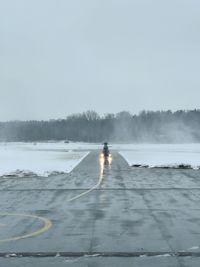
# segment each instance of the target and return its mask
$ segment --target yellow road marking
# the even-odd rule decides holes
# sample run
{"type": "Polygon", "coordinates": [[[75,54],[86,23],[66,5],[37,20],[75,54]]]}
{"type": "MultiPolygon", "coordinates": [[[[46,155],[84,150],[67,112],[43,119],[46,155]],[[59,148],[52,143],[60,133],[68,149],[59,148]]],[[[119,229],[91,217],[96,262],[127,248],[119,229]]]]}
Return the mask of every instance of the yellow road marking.
{"type": "Polygon", "coordinates": [[[88,194],[98,188],[101,184],[103,180],[104,166],[104,159],[102,158],[100,158],[100,174],[99,179],[96,185],[93,186],[93,187],[86,191],[72,198],[67,200],[67,202],[70,202],[80,198],[83,197],[83,196],[88,194]]]}
{"type": "MultiPolygon", "coordinates": [[[[52,223],[49,219],[42,217],[34,215],[23,214],[7,213],[0,213],[0,216],[8,216],[27,217],[37,219],[43,222],[44,224],[44,226],[38,230],[34,232],[27,234],[4,239],[0,239],[0,243],[4,242],[20,240],[23,239],[37,236],[47,231],[52,227],[52,223]]],[[[70,202],[79,198],[80,198],[96,189],[100,186],[103,180],[104,164],[104,160],[102,159],[100,159],[100,167],[101,167],[99,179],[96,185],[93,186],[93,187],[86,191],[66,201],[69,202],[70,202]]],[[[0,223],[0,227],[5,225],[0,223]]],[[[111,162],[108,163],[111,164],[111,162]]]]}
{"type": "Polygon", "coordinates": [[[42,217],[34,215],[23,214],[7,213],[0,213],[0,216],[12,216],[23,217],[27,217],[37,219],[43,222],[44,224],[44,226],[38,230],[34,232],[27,234],[4,239],[0,239],[0,242],[14,241],[31,237],[34,237],[39,235],[45,232],[51,228],[52,227],[52,223],[49,219],[42,217]]]}
{"type": "Polygon", "coordinates": [[[100,186],[102,182],[103,178],[103,176],[100,176],[98,182],[98,183],[88,190],[70,199],[66,201],[69,202],[70,202],[84,196],[85,195],[91,192],[100,186]]]}

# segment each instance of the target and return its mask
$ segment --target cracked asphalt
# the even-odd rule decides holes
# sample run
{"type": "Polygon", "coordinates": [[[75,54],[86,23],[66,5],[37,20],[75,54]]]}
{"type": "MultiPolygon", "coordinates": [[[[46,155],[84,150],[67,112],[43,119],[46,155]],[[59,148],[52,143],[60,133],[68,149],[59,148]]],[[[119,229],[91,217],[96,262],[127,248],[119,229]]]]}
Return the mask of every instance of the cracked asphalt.
{"type": "Polygon", "coordinates": [[[200,170],[192,170],[158,169],[131,168],[117,152],[113,150],[113,160],[111,166],[105,165],[103,171],[99,160],[99,151],[92,151],[70,174],[48,177],[0,178],[0,267],[37,266],[41,267],[54,266],[62,267],[67,266],[80,267],[117,266],[180,267],[195,267],[200,265],[200,170]],[[102,177],[100,185],[92,191],[70,202],[70,200],[95,186],[102,177]],[[33,236],[25,237],[29,234],[33,236]]]}

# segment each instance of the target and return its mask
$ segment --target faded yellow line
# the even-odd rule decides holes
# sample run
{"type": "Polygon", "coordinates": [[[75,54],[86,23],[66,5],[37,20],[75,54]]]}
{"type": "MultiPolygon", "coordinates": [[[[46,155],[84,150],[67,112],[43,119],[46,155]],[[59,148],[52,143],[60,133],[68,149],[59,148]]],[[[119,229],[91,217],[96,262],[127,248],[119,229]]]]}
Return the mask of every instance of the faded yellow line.
{"type": "Polygon", "coordinates": [[[102,178],[100,175],[98,182],[98,183],[88,190],[72,198],[68,200],[67,201],[67,202],[71,202],[72,201],[80,198],[87,194],[88,194],[99,187],[101,184],[103,179],[103,175],[102,178]]]}
{"type": "Polygon", "coordinates": [[[31,237],[34,237],[39,235],[45,232],[51,228],[52,227],[52,223],[49,219],[42,217],[34,215],[21,214],[9,213],[0,213],[0,216],[12,216],[23,217],[27,217],[37,219],[43,222],[44,224],[44,226],[38,230],[34,232],[27,234],[4,239],[0,239],[0,242],[14,241],[31,237]]]}
{"type": "MultiPolygon", "coordinates": [[[[7,213],[0,213],[0,216],[8,216],[27,217],[37,219],[43,222],[44,224],[44,226],[38,230],[28,234],[13,237],[4,239],[0,239],[0,243],[4,242],[21,240],[22,239],[33,237],[35,237],[47,231],[52,227],[52,223],[49,219],[42,217],[34,215],[23,214],[7,213]]],[[[103,180],[104,165],[104,161],[102,158],[100,161],[100,175],[97,184],[92,187],[88,190],[72,198],[67,200],[67,202],[70,202],[80,198],[88,194],[98,188],[101,184],[103,180]]],[[[5,225],[0,223],[0,227],[5,225]]]]}
{"type": "Polygon", "coordinates": [[[67,202],[70,202],[80,198],[88,194],[98,188],[101,184],[103,180],[104,166],[104,160],[102,159],[100,159],[100,174],[99,179],[96,185],[95,185],[88,190],[72,198],[67,200],[67,202]]]}

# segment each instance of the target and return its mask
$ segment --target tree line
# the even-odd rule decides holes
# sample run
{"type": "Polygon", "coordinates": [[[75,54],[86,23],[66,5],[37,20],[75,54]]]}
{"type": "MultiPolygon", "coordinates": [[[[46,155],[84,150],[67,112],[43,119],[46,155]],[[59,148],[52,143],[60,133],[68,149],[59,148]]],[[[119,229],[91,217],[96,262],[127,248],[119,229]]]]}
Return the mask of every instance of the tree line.
{"type": "Polygon", "coordinates": [[[0,141],[3,142],[18,141],[33,142],[37,141],[62,140],[92,142],[101,142],[105,141],[112,142],[130,142],[167,143],[200,142],[200,110],[180,110],[173,112],[169,110],[167,111],[141,111],[138,115],[133,115],[129,112],[123,111],[116,114],[107,114],[100,116],[96,111],[89,111],[81,113],[69,115],[64,119],[59,119],[44,121],[38,121],[34,120],[28,121],[18,121],[0,122],[0,141]]]}

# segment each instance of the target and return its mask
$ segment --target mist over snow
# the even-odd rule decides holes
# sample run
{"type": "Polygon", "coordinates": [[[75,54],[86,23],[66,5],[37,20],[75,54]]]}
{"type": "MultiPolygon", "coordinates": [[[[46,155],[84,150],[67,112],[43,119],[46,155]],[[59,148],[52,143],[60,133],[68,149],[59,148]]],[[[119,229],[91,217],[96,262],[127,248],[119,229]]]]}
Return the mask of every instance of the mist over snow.
{"type": "Polygon", "coordinates": [[[102,142],[106,141],[110,142],[139,143],[195,143],[200,142],[200,110],[192,110],[188,111],[180,110],[175,112],[169,111],[143,111],[136,115],[123,111],[116,114],[107,114],[100,116],[96,111],[87,111],[82,113],[72,114],[62,119],[45,121],[22,121],[0,122],[0,141],[6,142],[11,141],[18,141],[27,142],[57,140],[68,140],[77,142],[102,142]]]}

